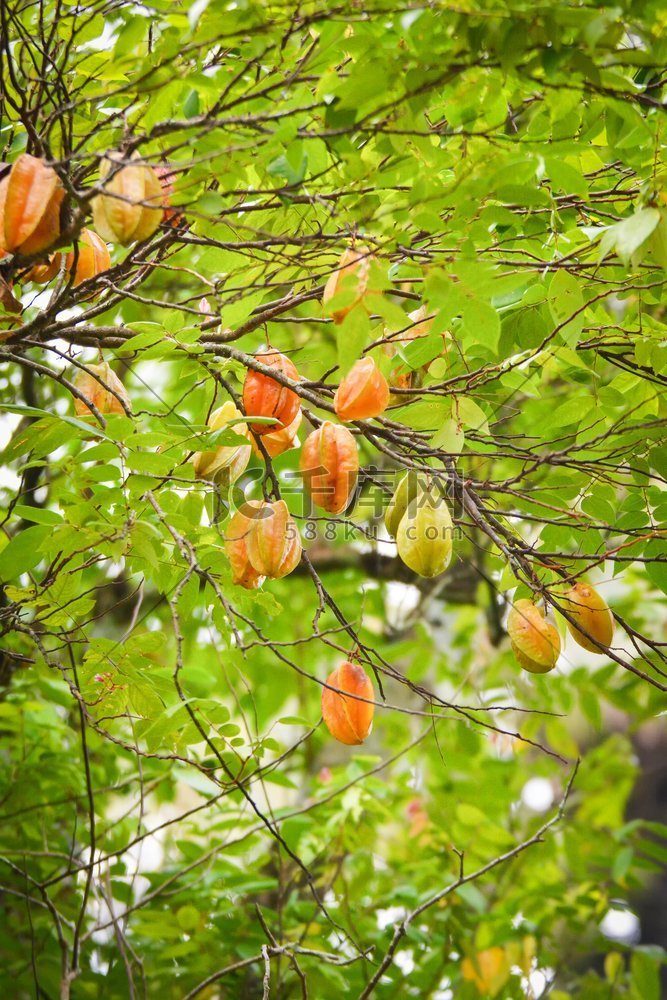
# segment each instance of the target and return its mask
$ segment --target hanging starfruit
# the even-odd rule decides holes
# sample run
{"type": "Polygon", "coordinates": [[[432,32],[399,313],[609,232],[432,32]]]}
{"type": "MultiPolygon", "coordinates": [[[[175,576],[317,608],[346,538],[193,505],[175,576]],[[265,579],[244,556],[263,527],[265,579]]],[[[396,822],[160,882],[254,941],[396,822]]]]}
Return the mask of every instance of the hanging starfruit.
{"type": "Polygon", "coordinates": [[[374,713],[374,693],[372,683],[360,665],[345,661],[330,674],[326,682],[330,687],[323,687],[321,702],[323,719],[331,735],[338,741],[347,745],[358,745],[364,742],[371,730],[374,713]],[[334,687],[339,690],[329,690],[334,687]]]}
{"type": "MultiPolygon", "coordinates": [[[[130,398],[124,385],[107,362],[99,364],[88,364],[85,369],[78,369],[72,383],[86,399],[89,403],[93,404],[102,415],[117,414],[125,414],[131,407],[130,398]]],[[[74,407],[77,415],[84,416],[91,414],[92,410],[82,399],[74,397],[74,407]]]]}
{"type": "Polygon", "coordinates": [[[65,192],[55,171],[42,160],[24,152],[14,162],[9,173],[0,182],[0,249],[23,255],[33,255],[48,249],[60,236],[60,211],[65,192]]]}
{"type": "MultiPolygon", "coordinates": [[[[192,460],[196,477],[200,479],[223,481],[230,486],[245,471],[251,456],[251,444],[245,444],[221,446],[215,450],[194,453],[192,460]]],[[[248,437],[247,425],[242,421],[242,415],[233,402],[227,401],[210,415],[208,425],[211,431],[216,431],[228,425],[233,432],[240,436],[248,437]]]]}
{"type": "Polygon", "coordinates": [[[163,192],[161,183],[155,171],[135,153],[128,157],[121,153],[112,151],[107,153],[100,170],[100,179],[103,184],[103,192],[93,199],[93,216],[95,228],[104,240],[126,246],[136,241],[146,240],[156,231],[163,217],[163,192]]]}
{"type": "Polygon", "coordinates": [[[300,465],[305,487],[315,504],[329,513],[341,513],[348,507],[355,492],[358,477],[359,461],[357,443],[348,428],[326,421],[306,438],[301,452],[300,465]]]}
{"type": "Polygon", "coordinates": [[[72,278],[73,285],[77,286],[84,281],[108,270],[111,266],[110,254],[106,244],[97,233],[89,229],[83,229],[79,237],[77,252],[71,251],[66,255],[66,267],[72,278]]]}
{"type": "Polygon", "coordinates": [[[232,578],[234,583],[247,589],[257,589],[265,579],[264,575],[257,572],[249,559],[247,545],[247,541],[254,524],[254,516],[261,505],[261,501],[250,500],[245,502],[243,508],[237,511],[230,520],[225,531],[224,546],[232,571],[232,578]]]}
{"type": "Polygon", "coordinates": [[[545,620],[545,611],[526,599],[519,599],[513,606],[508,615],[507,630],[510,638],[512,649],[520,666],[529,672],[538,673],[546,673],[554,668],[561,649],[560,637],[556,627],[545,620]]]}
{"type": "Polygon", "coordinates": [[[398,553],[403,562],[418,575],[429,578],[439,575],[446,569],[451,560],[453,544],[453,524],[446,500],[440,495],[434,495],[430,490],[420,490],[415,498],[409,503],[405,512],[399,523],[396,535],[396,541],[398,553]]]}
{"type": "Polygon", "coordinates": [[[390,394],[388,382],[370,356],[357,361],[342,381],[334,397],[334,407],[337,415],[342,421],[364,420],[380,415],[389,404],[390,394]]]}
{"type": "Polygon", "coordinates": [[[415,499],[419,491],[418,475],[415,470],[409,470],[400,479],[390,502],[385,510],[385,525],[388,532],[392,537],[396,537],[399,525],[411,501],[415,499]]]}
{"type": "MultiPolygon", "coordinates": [[[[250,424],[251,428],[256,435],[265,435],[289,426],[295,419],[300,408],[299,396],[294,391],[267,375],[252,369],[248,369],[243,386],[243,403],[246,415],[251,418],[258,417],[274,418],[274,423],[250,424]]],[[[299,381],[299,373],[291,360],[276,350],[270,349],[256,354],[257,360],[293,381],[299,381]]]]}
{"type": "Polygon", "coordinates": [[[247,549],[249,561],[257,573],[272,579],[279,579],[291,573],[301,560],[302,544],[298,528],[287,507],[285,501],[280,500],[275,502],[265,501],[258,506],[247,540],[247,549]]]}
{"type": "Polygon", "coordinates": [[[596,589],[587,583],[578,582],[560,599],[564,609],[574,620],[576,624],[566,621],[567,627],[575,641],[583,648],[589,651],[600,654],[605,653],[590,639],[595,639],[600,645],[608,647],[613,640],[614,628],[614,619],[609,607],[596,589]]]}

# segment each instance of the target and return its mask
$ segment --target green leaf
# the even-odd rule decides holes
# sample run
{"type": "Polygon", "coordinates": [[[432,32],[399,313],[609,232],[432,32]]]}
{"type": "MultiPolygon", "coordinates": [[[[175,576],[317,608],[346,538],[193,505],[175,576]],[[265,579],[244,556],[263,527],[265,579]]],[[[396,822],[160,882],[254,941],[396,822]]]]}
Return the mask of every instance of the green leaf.
{"type": "Polygon", "coordinates": [[[336,334],[338,354],[338,364],[343,376],[361,356],[363,349],[367,342],[369,329],[368,317],[364,310],[357,308],[353,308],[338,328],[336,334]]]}
{"type": "Polygon", "coordinates": [[[63,523],[63,517],[56,512],[45,508],[29,506],[21,504],[16,504],[13,509],[14,516],[36,524],[54,525],[63,523]]]}
{"type": "Polygon", "coordinates": [[[429,430],[435,431],[441,427],[444,420],[450,419],[450,412],[451,406],[450,401],[432,397],[397,409],[392,412],[397,420],[412,428],[425,431],[429,430]]]}
{"type": "Polygon", "coordinates": [[[465,435],[460,423],[454,419],[449,419],[444,421],[440,428],[433,436],[431,440],[432,447],[442,450],[451,454],[460,454],[463,448],[465,440],[465,435]]]}
{"type": "Polygon", "coordinates": [[[630,869],[634,858],[634,850],[630,847],[624,847],[619,851],[614,860],[612,870],[613,878],[618,882],[622,881],[630,869]]]}
{"type": "Polygon", "coordinates": [[[33,569],[42,559],[41,545],[52,533],[51,527],[47,525],[37,525],[22,530],[9,541],[0,552],[0,582],[5,582],[16,578],[20,575],[33,569]]]}
{"type": "Polygon", "coordinates": [[[301,183],[304,179],[306,173],[308,162],[307,153],[303,149],[299,154],[297,163],[293,165],[289,158],[283,154],[267,165],[267,173],[284,180],[289,186],[295,186],[301,183]]]}
{"type": "Polygon", "coordinates": [[[660,1000],[660,959],[641,949],[636,949],[632,955],[630,964],[631,976],[631,994],[632,1000],[660,1000]]]}
{"type": "Polygon", "coordinates": [[[576,278],[565,270],[559,270],[551,281],[548,292],[548,302],[554,322],[559,329],[559,336],[570,346],[575,346],[579,339],[584,323],[584,315],[583,311],[584,299],[582,291],[576,278]]]}
{"type": "Polygon", "coordinates": [[[490,303],[473,298],[469,298],[466,302],[462,312],[465,336],[474,343],[478,343],[490,348],[495,351],[497,347],[500,334],[500,316],[490,303]]]}
{"type": "Polygon", "coordinates": [[[452,418],[465,427],[483,434],[490,434],[489,427],[486,415],[479,405],[469,397],[465,396],[455,396],[452,401],[452,418]]]}
{"type": "Polygon", "coordinates": [[[654,208],[647,208],[637,212],[627,219],[609,228],[603,235],[600,242],[600,260],[604,259],[610,252],[615,251],[626,266],[640,248],[649,238],[661,221],[661,214],[659,210],[654,208]]]}
{"type": "Polygon", "coordinates": [[[195,118],[200,112],[200,104],[198,91],[194,89],[191,89],[183,103],[183,116],[186,118],[195,118]]]}
{"type": "Polygon", "coordinates": [[[660,539],[653,539],[647,543],[644,549],[645,564],[645,570],[648,577],[663,593],[667,594],[667,541],[660,539]]]}

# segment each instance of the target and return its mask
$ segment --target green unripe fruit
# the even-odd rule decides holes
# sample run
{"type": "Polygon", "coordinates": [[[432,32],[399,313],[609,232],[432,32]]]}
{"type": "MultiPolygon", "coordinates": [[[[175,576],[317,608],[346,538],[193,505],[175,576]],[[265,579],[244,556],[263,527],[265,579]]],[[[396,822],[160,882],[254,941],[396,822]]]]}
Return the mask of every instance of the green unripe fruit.
{"type": "Polygon", "coordinates": [[[385,511],[385,525],[388,532],[392,537],[396,537],[400,522],[406,512],[410,502],[416,498],[418,491],[418,477],[416,471],[409,471],[402,476],[391,500],[385,511]]]}
{"type": "Polygon", "coordinates": [[[435,504],[430,494],[422,492],[409,504],[399,524],[396,537],[398,553],[403,562],[418,575],[427,578],[435,577],[446,569],[451,559],[453,524],[445,499],[439,498],[435,504]]]}

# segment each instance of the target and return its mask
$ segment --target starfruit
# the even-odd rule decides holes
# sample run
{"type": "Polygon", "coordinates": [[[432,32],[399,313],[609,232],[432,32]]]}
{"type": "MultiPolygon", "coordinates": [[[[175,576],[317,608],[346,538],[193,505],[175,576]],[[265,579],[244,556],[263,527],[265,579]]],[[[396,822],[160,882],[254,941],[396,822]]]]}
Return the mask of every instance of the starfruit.
{"type": "MultiPolygon", "coordinates": [[[[286,451],[299,446],[298,429],[302,420],[302,412],[300,407],[295,417],[288,426],[262,435],[262,443],[271,458],[277,457],[286,451]]],[[[263,458],[262,452],[254,438],[251,442],[253,450],[257,457],[263,458]]]]}
{"type": "Polygon", "coordinates": [[[358,745],[364,742],[371,730],[374,713],[374,693],[372,683],[360,665],[345,661],[330,674],[326,682],[329,687],[323,687],[321,702],[323,719],[331,735],[340,742],[347,745],[358,745]]]}
{"type": "Polygon", "coordinates": [[[225,531],[224,548],[231,566],[233,582],[247,589],[257,589],[264,580],[264,576],[256,571],[249,559],[247,547],[247,541],[254,524],[254,516],[261,505],[261,501],[250,500],[245,502],[243,508],[237,511],[230,520],[225,531]]]}
{"type": "MultiPolygon", "coordinates": [[[[223,481],[230,486],[246,470],[251,454],[251,446],[243,444],[222,446],[214,450],[195,453],[192,458],[195,474],[198,479],[223,481]]],[[[247,425],[243,422],[242,415],[233,402],[228,401],[210,414],[208,425],[211,431],[217,431],[228,425],[233,432],[240,436],[248,437],[247,425]]]]}
{"type": "Polygon", "coordinates": [[[300,466],[306,490],[316,505],[330,513],[340,513],[348,507],[356,489],[359,465],[358,449],[354,437],[347,428],[325,421],[305,439],[300,458],[300,466]]]}
{"type": "Polygon", "coordinates": [[[265,501],[257,508],[246,543],[249,562],[258,574],[274,579],[282,578],[292,572],[300,562],[302,550],[301,538],[296,524],[283,500],[273,502],[265,501]]]}
{"type": "MultiPolygon", "coordinates": [[[[108,363],[104,362],[98,365],[92,364],[87,365],[85,369],[79,369],[73,380],[73,384],[90,404],[91,402],[102,415],[117,414],[125,414],[131,407],[130,399],[125,387],[108,363]]],[[[77,415],[84,416],[93,413],[84,400],[74,397],[74,407],[77,415]]]]}
{"type": "Polygon", "coordinates": [[[508,615],[507,628],[513,652],[520,666],[530,672],[537,673],[546,673],[554,668],[559,655],[561,646],[559,633],[555,627],[546,621],[544,609],[539,608],[528,599],[521,599],[515,602],[508,615]]]}
{"type": "Polygon", "coordinates": [[[505,949],[496,946],[480,951],[471,958],[465,956],[461,963],[462,978],[473,983],[481,996],[487,1000],[491,1000],[503,989],[511,974],[511,965],[505,949]]]}
{"type": "Polygon", "coordinates": [[[337,415],[342,421],[363,420],[378,416],[385,410],[389,403],[390,395],[388,382],[370,356],[357,361],[342,381],[334,397],[334,407],[337,415]]]}
{"type": "Polygon", "coordinates": [[[33,265],[25,275],[25,280],[34,282],[40,284],[45,284],[52,280],[59,272],[62,263],[63,255],[57,252],[48,257],[45,262],[33,265]]]}
{"type": "Polygon", "coordinates": [[[95,228],[104,240],[126,246],[133,242],[148,239],[156,230],[163,218],[163,189],[157,174],[149,165],[143,162],[137,153],[128,158],[121,153],[112,151],[107,153],[100,170],[100,179],[103,184],[103,193],[93,198],[93,216],[95,228]]]}
{"type": "Polygon", "coordinates": [[[397,535],[399,524],[411,501],[415,499],[419,491],[418,475],[416,471],[410,470],[401,477],[392,498],[385,511],[385,525],[389,534],[393,537],[397,535]]]}
{"type": "MultiPolygon", "coordinates": [[[[243,403],[245,412],[248,417],[275,417],[274,423],[250,424],[251,428],[256,435],[264,435],[287,427],[293,422],[300,408],[300,402],[297,393],[268,376],[253,369],[248,369],[243,386],[243,403]]],[[[299,381],[299,374],[291,360],[276,350],[270,349],[256,354],[257,360],[293,381],[299,381]]]]}
{"type": "Polygon", "coordinates": [[[566,620],[567,628],[574,639],[583,649],[600,654],[605,653],[592,640],[607,648],[612,642],[614,631],[614,619],[609,607],[596,589],[589,584],[578,582],[560,599],[565,611],[574,619],[574,624],[566,620]]]}
{"type": "Polygon", "coordinates": [[[420,490],[415,498],[409,503],[405,512],[399,523],[396,535],[396,541],[398,553],[403,562],[418,575],[429,578],[439,575],[446,569],[451,560],[453,544],[453,524],[446,500],[441,496],[434,496],[430,491],[420,490]]]}
{"type": "Polygon", "coordinates": [[[60,211],[65,192],[55,171],[42,160],[24,152],[17,158],[8,174],[0,182],[0,249],[23,255],[34,255],[48,249],[60,236],[60,211]]]}
{"type": "Polygon", "coordinates": [[[75,286],[111,268],[111,261],[109,251],[106,244],[97,233],[89,229],[83,229],[78,240],[77,252],[71,251],[66,254],[66,267],[75,286]]]}

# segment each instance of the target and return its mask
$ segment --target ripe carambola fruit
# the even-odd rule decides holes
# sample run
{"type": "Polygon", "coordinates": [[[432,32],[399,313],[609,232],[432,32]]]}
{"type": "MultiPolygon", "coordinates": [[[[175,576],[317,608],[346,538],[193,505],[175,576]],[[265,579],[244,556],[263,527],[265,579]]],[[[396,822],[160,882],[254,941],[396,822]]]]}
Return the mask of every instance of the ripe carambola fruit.
{"type": "Polygon", "coordinates": [[[300,467],[304,480],[305,488],[317,506],[330,513],[339,514],[347,508],[356,488],[359,465],[358,449],[354,437],[347,428],[325,421],[305,439],[300,458],[300,467]]]}
{"type": "Polygon", "coordinates": [[[331,313],[334,323],[340,324],[356,305],[360,303],[366,294],[371,263],[373,258],[366,249],[360,247],[354,250],[348,249],[343,252],[336,269],[328,279],[323,293],[322,304],[326,307],[332,299],[340,297],[343,301],[331,313]]]}
{"type": "Polygon", "coordinates": [[[261,501],[250,500],[246,502],[243,507],[234,514],[229,523],[225,532],[224,549],[229,559],[234,583],[248,589],[255,589],[259,587],[265,578],[262,574],[258,573],[250,562],[247,549],[247,541],[254,523],[254,514],[261,505],[261,501]]]}
{"type": "Polygon", "coordinates": [[[521,599],[514,604],[508,616],[507,628],[513,651],[520,666],[533,673],[547,673],[555,667],[561,648],[560,637],[556,628],[545,620],[545,611],[526,599],[521,599]]]}
{"type": "Polygon", "coordinates": [[[248,558],[252,566],[258,574],[274,579],[282,578],[292,572],[300,562],[302,550],[301,540],[297,526],[288,509],[284,500],[274,502],[264,501],[259,506],[253,518],[251,528],[246,541],[248,558]]]}
{"type": "Polygon", "coordinates": [[[566,622],[568,630],[576,642],[584,649],[599,654],[604,653],[588,637],[585,632],[602,645],[608,647],[612,642],[614,630],[614,619],[609,607],[595,588],[588,584],[580,582],[574,585],[561,599],[564,608],[577,624],[566,622]]]}
{"type": "MultiPolygon", "coordinates": [[[[77,286],[82,282],[108,270],[111,266],[110,255],[106,244],[93,230],[83,229],[78,239],[78,249],[75,272],[73,274],[73,285],[77,286]]],[[[25,279],[36,283],[45,284],[52,280],[58,273],[61,266],[63,255],[59,252],[51,255],[45,263],[33,265],[27,273],[25,279]]],[[[66,254],[66,270],[71,276],[75,258],[75,251],[71,251],[66,254]]]]}
{"type": "Polygon", "coordinates": [[[389,534],[394,538],[397,534],[399,525],[411,501],[415,499],[419,490],[417,471],[412,470],[405,473],[400,479],[393,496],[385,512],[385,525],[389,534]]]}
{"type": "Polygon", "coordinates": [[[321,702],[323,719],[330,733],[336,740],[347,745],[359,745],[366,739],[371,729],[374,713],[374,693],[372,683],[361,666],[345,661],[329,674],[326,684],[345,693],[323,688],[321,702]]]}
{"type": "MultiPolygon", "coordinates": [[[[130,398],[123,384],[111,368],[107,362],[97,365],[91,364],[87,365],[85,370],[79,369],[72,383],[102,415],[115,414],[125,414],[126,410],[123,405],[130,410],[130,398]]],[[[74,397],[74,407],[77,415],[84,416],[92,413],[90,407],[80,399],[74,397]]]]}
{"type": "Polygon", "coordinates": [[[66,257],[66,267],[72,278],[73,285],[75,286],[111,268],[111,261],[109,251],[105,242],[94,231],[84,228],[79,236],[75,271],[71,272],[75,262],[75,253],[71,250],[66,257]]]}
{"type": "MultiPolygon", "coordinates": [[[[288,450],[299,446],[298,429],[302,420],[302,413],[300,407],[293,421],[286,427],[262,435],[262,443],[271,458],[276,457],[288,450]]],[[[252,448],[257,457],[264,458],[254,436],[251,441],[252,448]]]]}
{"type": "Polygon", "coordinates": [[[33,265],[25,275],[25,280],[41,284],[45,284],[52,280],[58,273],[60,269],[62,261],[62,254],[58,252],[51,255],[47,258],[46,262],[33,265]]]}
{"type": "MultiPolygon", "coordinates": [[[[222,479],[229,484],[233,483],[245,470],[250,459],[251,449],[250,444],[222,446],[216,450],[195,453],[192,458],[196,478],[212,480],[222,479]]],[[[248,437],[247,425],[242,421],[242,415],[233,402],[228,401],[210,414],[208,425],[211,431],[216,431],[228,425],[232,431],[240,436],[248,437]]]]}
{"type": "Polygon", "coordinates": [[[100,170],[100,179],[103,183],[104,192],[93,199],[93,216],[95,227],[103,239],[126,246],[133,242],[148,239],[156,230],[163,218],[163,190],[159,179],[152,167],[142,162],[137,152],[127,159],[121,152],[108,152],[100,170]]]}
{"type": "Polygon", "coordinates": [[[0,249],[24,255],[32,255],[48,249],[60,236],[60,210],[64,195],[64,190],[56,173],[39,158],[22,153],[13,164],[10,172],[0,183],[0,249]]]}
{"type": "MultiPolygon", "coordinates": [[[[245,379],[243,390],[243,401],[245,412],[248,417],[274,417],[276,422],[268,424],[251,424],[251,428],[255,434],[264,435],[288,426],[293,422],[300,408],[300,402],[297,394],[274,379],[253,369],[248,369],[245,379]]],[[[294,381],[299,381],[299,374],[293,363],[280,352],[271,349],[256,354],[257,360],[279,372],[284,376],[294,381]]]]}
{"type": "Polygon", "coordinates": [[[358,360],[342,381],[334,397],[334,406],[337,416],[344,421],[369,419],[382,413],[389,404],[390,394],[388,382],[371,357],[358,360]]]}
{"type": "Polygon", "coordinates": [[[396,541],[398,553],[403,562],[418,575],[429,578],[439,575],[447,568],[451,559],[453,525],[450,513],[444,498],[432,496],[429,492],[421,491],[409,504],[399,523],[396,535],[396,541]]]}

